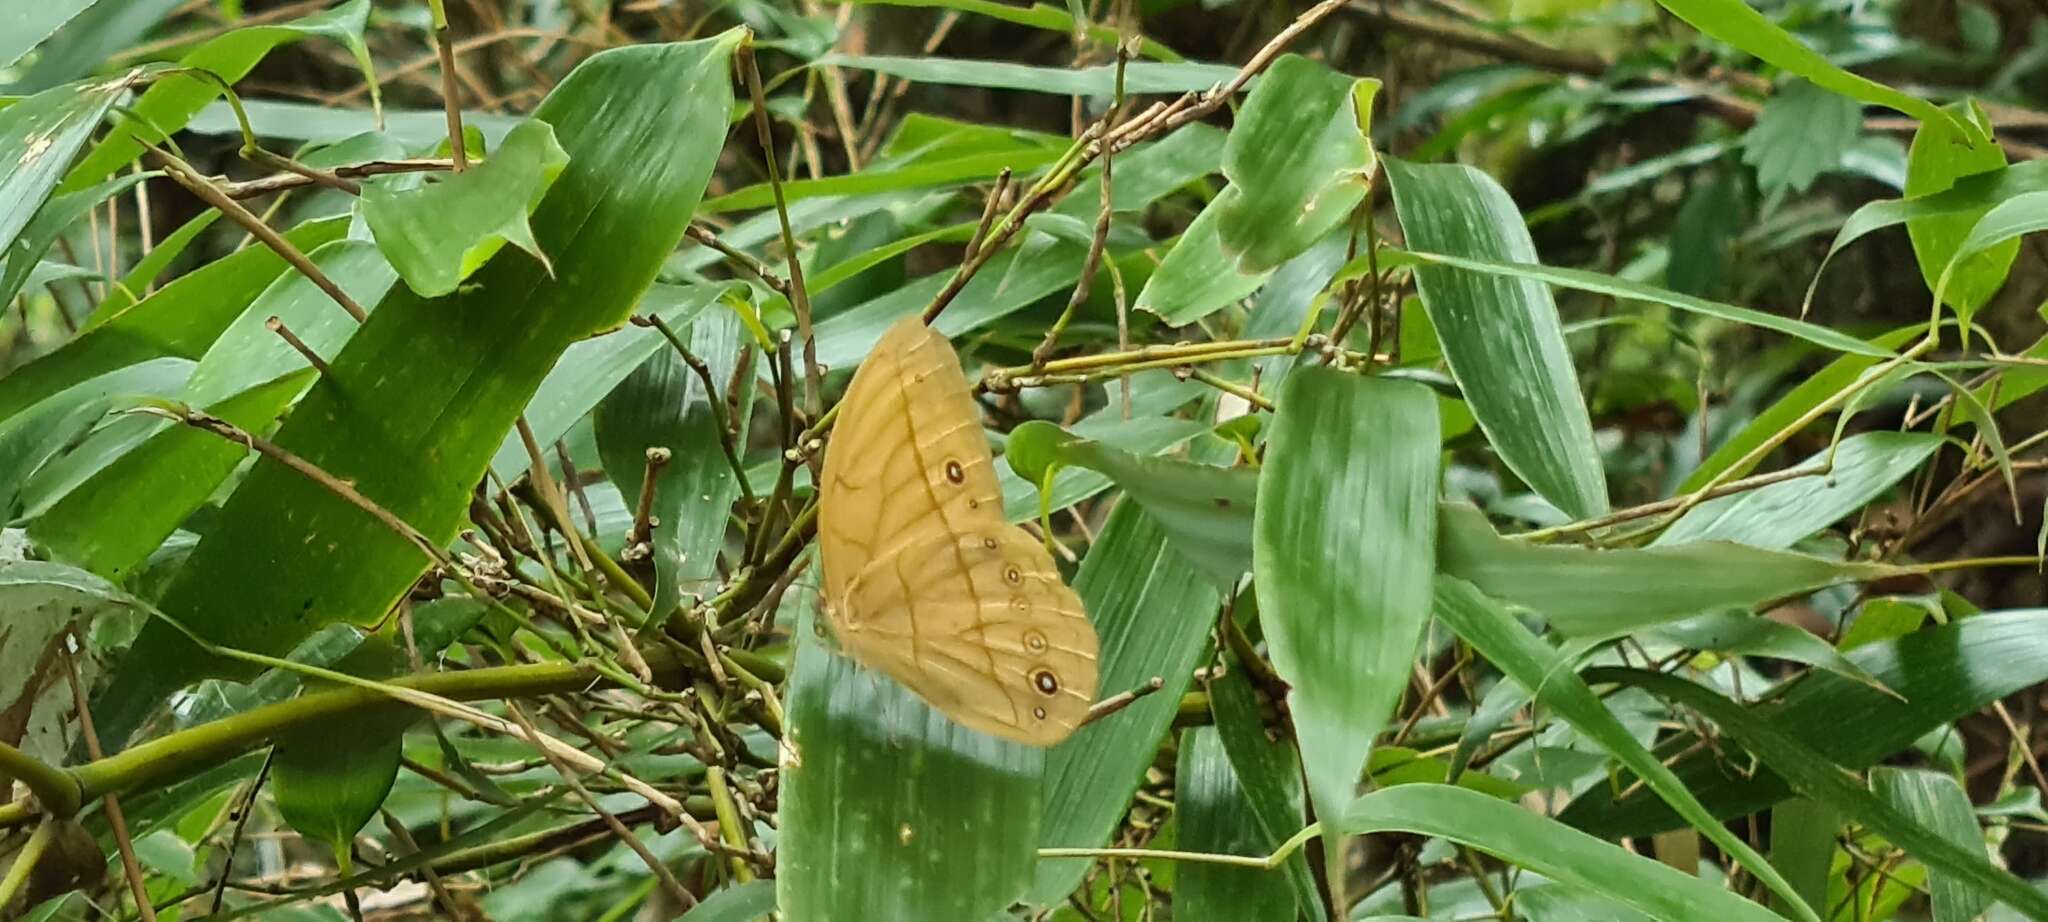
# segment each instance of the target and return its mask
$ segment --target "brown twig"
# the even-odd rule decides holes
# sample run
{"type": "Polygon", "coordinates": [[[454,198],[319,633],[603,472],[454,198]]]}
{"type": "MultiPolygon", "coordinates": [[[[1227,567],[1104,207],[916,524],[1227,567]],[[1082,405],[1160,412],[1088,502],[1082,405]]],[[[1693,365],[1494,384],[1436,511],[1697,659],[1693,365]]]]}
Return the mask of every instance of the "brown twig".
{"type": "MultiPolygon", "coordinates": [[[[102,797],[102,805],[122,862],[124,873],[135,901],[139,920],[143,922],[155,922],[156,916],[147,891],[147,884],[135,852],[122,809],[115,794],[108,792],[102,797]]],[[[83,649],[83,638],[74,633],[70,637],[71,645],[63,656],[66,669],[66,677],[71,689],[80,727],[89,754],[95,761],[104,757],[104,752],[91,716],[89,701],[79,678],[74,657],[70,650],[83,649]]]]}

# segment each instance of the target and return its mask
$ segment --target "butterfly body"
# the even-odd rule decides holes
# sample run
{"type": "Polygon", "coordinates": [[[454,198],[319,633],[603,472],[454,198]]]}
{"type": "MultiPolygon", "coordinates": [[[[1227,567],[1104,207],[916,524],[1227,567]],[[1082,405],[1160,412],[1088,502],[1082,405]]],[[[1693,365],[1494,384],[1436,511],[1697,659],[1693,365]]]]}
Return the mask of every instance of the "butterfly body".
{"type": "Polygon", "coordinates": [[[1033,745],[1051,746],[1078,728],[1097,692],[1097,639],[1078,595],[1062,581],[1051,555],[1029,534],[1005,521],[992,457],[959,360],[948,342],[913,315],[891,326],[853,377],[826,453],[822,475],[819,540],[824,574],[826,615],[847,655],[903,684],[953,720],[969,728],[1033,745]]]}

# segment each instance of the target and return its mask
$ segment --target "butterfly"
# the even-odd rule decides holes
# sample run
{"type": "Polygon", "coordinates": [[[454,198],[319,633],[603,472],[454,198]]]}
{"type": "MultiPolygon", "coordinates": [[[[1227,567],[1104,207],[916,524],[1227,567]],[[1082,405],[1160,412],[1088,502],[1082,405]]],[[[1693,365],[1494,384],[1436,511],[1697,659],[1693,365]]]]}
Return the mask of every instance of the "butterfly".
{"type": "Polygon", "coordinates": [[[852,378],[826,449],[821,478],[818,540],[823,571],[825,615],[846,654],[904,685],[952,720],[971,729],[1035,746],[1051,746],[1070,735],[1085,719],[1096,695],[1098,640],[1079,596],[1062,581],[1052,556],[1030,534],[1006,521],[992,456],[960,360],[948,341],[912,314],[890,326],[852,378]]]}

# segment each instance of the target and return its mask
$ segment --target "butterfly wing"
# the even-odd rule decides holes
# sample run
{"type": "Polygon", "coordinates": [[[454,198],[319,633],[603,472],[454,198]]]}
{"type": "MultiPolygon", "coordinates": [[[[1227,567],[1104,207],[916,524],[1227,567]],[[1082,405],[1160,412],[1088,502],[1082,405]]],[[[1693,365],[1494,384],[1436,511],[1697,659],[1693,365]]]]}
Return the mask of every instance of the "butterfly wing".
{"type": "Polygon", "coordinates": [[[1097,641],[1078,597],[1061,580],[1052,559],[1028,534],[1003,521],[999,483],[960,361],[946,340],[912,315],[890,328],[854,376],[827,451],[821,489],[820,534],[828,616],[847,653],[896,679],[958,722],[975,729],[1038,745],[1049,745],[1070,734],[1084,716],[1095,695],[1097,641]]]}

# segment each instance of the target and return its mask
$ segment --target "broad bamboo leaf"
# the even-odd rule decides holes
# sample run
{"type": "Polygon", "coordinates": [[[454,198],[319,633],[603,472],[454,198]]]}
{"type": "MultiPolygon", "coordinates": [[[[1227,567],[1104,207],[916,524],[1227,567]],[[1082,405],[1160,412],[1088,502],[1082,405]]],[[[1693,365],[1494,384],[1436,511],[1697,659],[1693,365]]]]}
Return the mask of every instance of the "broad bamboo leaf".
{"type": "Polygon", "coordinates": [[[370,0],[350,0],[338,6],[283,23],[243,27],[218,36],[183,56],[177,65],[188,72],[162,78],[129,107],[130,117],[122,120],[64,177],[63,191],[74,191],[98,182],[145,151],[144,142],[160,144],[221,93],[221,81],[231,85],[247,74],[275,47],[309,38],[321,38],[340,43],[349,50],[376,99],[375,73],[363,37],[370,10],[370,0]],[[214,75],[218,80],[193,75],[200,70],[214,75]]]}
{"type": "Polygon", "coordinates": [[[1853,436],[1800,462],[1791,469],[1819,468],[1833,461],[1827,473],[1790,480],[1701,502],[1658,536],[1652,546],[1674,546],[1691,542],[1724,540],[1772,550],[1784,550],[1860,509],[1923,464],[1943,442],[1939,436],[1923,433],[1873,432],[1853,436]]]}
{"type": "MultiPolygon", "coordinates": [[[[296,728],[277,739],[271,770],[272,791],[280,814],[292,828],[307,838],[329,846],[343,874],[351,872],[353,840],[384,803],[397,776],[403,756],[403,730],[418,713],[408,705],[396,703],[296,728]]],[[[382,679],[405,671],[405,654],[385,638],[369,637],[333,668],[352,675],[382,679]]],[[[311,689],[328,683],[309,683],[311,689]]]]}
{"type": "MultiPolygon", "coordinates": [[[[1986,843],[1968,795],[1954,777],[1926,770],[1884,766],[1872,769],[1870,781],[1876,795],[1910,818],[1967,852],[1982,855],[1986,843]]],[[[1937,871],[1929,873],[1934,922],[1969,922],[1979,917],[1990,905],[1990,895],[1953,873],[1937,871]]]]}
{"type": "Polygon", "coordinates": [[[1558,652],[1469,583],[1451,577],[1438,577],[1435,589],[1436,616],[1522,687],[1538,689],[1535,698],[1645,779],[1646,785],[1705,836],[1794,907],[1798,919],[1817,922],[1820,918],[1773,866],[1715,819],[1682,783],[1649,752],[1594,693],[1558,652]]]}
{"type": "Polygon", "coordinates": [[[789,724],[782,766],[777,886],[779,910],[791,922],[849,919],[986,919],[1012,904],[1029,884],[1039,826],[1044,750],[970,731],[957,725],[892,680],[828,652],[810,628],[803,626],[787,700],[789,724]]]}
{"type": "MultiPolygon", "coordinates": [[[[1255,856],[1270,854],[1279,843],[1264,834],[1253,816],[1242,781],[1236,774],[1214,727],[1196,727],[1181,733],[1175,788],[1175,818],[1178,824],[1178,848],[1193,852],[1255,856]]],[[[1186,863],[1175,869],[1174,918],[1195,922],[1294,922],[1299,911],[1282,871],[1230,867],[1206,863],[1186,863]]]]}
{"type": "Polygon", "coordinates": [[[43,205],[107,111],[136,82],[148,74],[139,68],[113,78],[82,81],[49,89],[0,110],[0,251],[11,251],[17,237],[43,205]]]}
{"type": "MultiPolygon", "coordinates": [[[[1439,264],[1417,268],[1417,288],[1442,343],[1443,352],[1472,412],[1503,462],[1543,497],[1576,518],[1595,516],[1608,509],[1605,478],[1554,301],[1548,287],[1531,279],[1484,275],[1439,264]]],[[[1505,191],[1487,175],[1471,167],[1415,165],[1389,158],[1382,160],[1409,245],[1416,250],[1498,262],[1533,264],[1539,262],[1522,217],[1505,191]]]]}
{"type": "MultiPolygon", "coordinates": [[[[989,88],[1070,96],[1110,96],[1117,87],[1117,64],[1105,64],[1079,68],[1034,66],[1004,62],[924,56],[908,57],[830,53],[811,62],[813,67],[840,67],[886,74],[919,83],[989,88]]],[[[1193,63],[1136,62],[1124,64],[1123,89],[1127,94],[1150,94],[1197,92],[1228,82],[1238,74],[1235,67],[1193,63]]]]}
{"type": "MultiPolygon", "coordinates": [[[[572,160],[532,220],[543,249],[555,255],[553,279],[525,254],[501,253],[453,296],[430,301],[397,287],[349,342],[277,435],[276,444],[336,476],[437,543],[450,541],[493,453],[557,357],[572,343],[621,322],[679,240],[708,178],[724,134],[699,130],[703,124],[721,124],[732,103],[727,59],[741,36],[729,33],[699,42],[615,49],[587,60],[544,101],[535,117],[551,123],[572,160]]],[[[325,487],[275,461],[259,461],[163,594],[164,612],[214,642],[277,654],[327,622],[379,619],[428,564],[419,549],[325,487]],[[242,580],[254,567],[265,579],[242,580]]],[[[132,663],[103,697],[102,733],[119,743],[168,690],[209,672],[242,674],[246,671],[201,656],[174,630],[153,621],[134,644],[149,657],[132,663]]]]}
{"type": "MultiPolygon", "coordinates": [[[[1909,149],[1905,195],[1911,199],[1945,192],[1965,177],[2004,169],[2007,164],[2004,149],[1997,144],[1972,145],[1946,121],[1922,122],[1909,149]]],[[[1973,225],[1982,217],[1987,208],[1955,214],[1918,218],[1906,222],[1916,258],[1930,292],[1939,287],[1943,273],[1973,225]]],[[[2019,241],[2010,242],[1969,258],[1956,269],[1946,299],[1966,328],[1970,318],[2003,284],[2019,248],[2019,241]]],[[[1989,137],[1988,120],[1980,107],[1972,103],[1952,107],[1958,117],[1970,119],[1989,137]]]]}
{"type": "Polygon", "coordinates": [[[39,43],[50,37],[74,17],[92,5],[97,0],[49,0],[51,2],[10,4],[6,9],[0,11],[0,68],[8,68],[39,43]]]}
{"type": "Polygon", "coordinates": [[[1464,844],[1540,874],[1551,881],[1598,893],[1665,922],[1777,922],[1781,917],[1719,886],[1587,835],[1514,804],[1451,785],[1410,784],[1384,789],[1359,797],[1340,813],[1325,820],[1325,830],[1354,834],[1400,831],[1441,838],[1464,844]]]}
{"type": "Polygon", "coordinates": [[[1150,312],[1170,326],[1189,325],[1257,291],[1271,274],[1271,269],[1246,273],[1224,248],[1220,234],[1226,214],[1237,208],[1243,192],[1233,185],[1216,195],[1173,244],[1132,304],[1134,309],[1150,312]]]}
{"type": "Polygon", "coordinates": [[[1322,811],[1334,811],[1352,797],[1372,743],[1405,690],[1422,629],[1428,620],[1435,563],[1439,445],[1435,402],[1428,389],[1412,383],[1352,376],[1322,367],[1292,373],[1280,400],[1258,489],[1253,560],[1263,626],[1277,673],[1292,686],[1288,699],[1312,800],[1322,811]]]}
{"type": "MultiPolygon", "coordinates": [[[[1044,814],[1037,843],[1049,847],[1099,847],[1105,843],[1126,811],[1146,768],[1157,753],[1197,665],[1204,659],[1219,600],[1217,591],[1167,543],[1164,529],[1136,506],[1118,506],[1089,550],[1073,583],[1101,639],[1098,686],[1101,697],[1133,690],[1157,677],[1163,688],[1113,715],[1086,726],[1048,752],[1045,762],[1044,814]]],[[[1032,903],[1056,905],[1079,885],[1090,863],[1076,858],[1039,861],[1030,892],[1032,903]]]]}
{"type": "Polygon", "coordinates": [[[1224,152],[1223,172],[1237,191],[1222,204],[1216,227],[1224,254],[1233,257],[1241,274],[1247,277],[1269,272],[1311,246],[1348,217],[1365,196],[1376,158],[1370,141],[1371,107],[1380,85],[1379,80],[1353,78],[1300,55],[1285,54],[1260,76],[1238,113],[1224,152]]]}
{"type": "Polygon", "coordinates": [[[1770,600],[1847,581],[1880,579],[1901,574],[1900,568],[1874,563],[1844,562],[1717,541],[1641,549],[1602,549],[1534,544],[1500,537],[1477,509],[1462,504],[1447,508],[1441,522],[1438,568],[1473,583],[1487,595],[1538,611],[1559,633],[1570,637],[1607,638],[1721,608],[1749,608],[1770,600]]]}
{"type": "Polygon", "coordinates": [[[414,188],[401,188],[393,181],[365,184],[361,198],[362,216],[381,249],[415,293],[431,298],[446,295],[509,242],[551,270],[548,256],[534,238],[528,219],[559,175],[568,159],[548,124],[530,119],[511,131],[486,161],[462,173],[452,174],[438,182],[423,181],[414,188]]]}
{"type": "MultiPolygon", "coordinates": [[[[654,619],[665,619],[689,592],[702,596],[718,580],[717,555],[723,550],[731,507],[740,494],[740,482],[721,444],[722,394],[710,390],[664,339],[655,353],[598,405],[593,417],[596,439],[608,477],[634,503],[644,488],[649,449],[660,447],[672,455],[657,475],[651,511],[657,522],[650,541],[655,569],[654,619]]],[[[721,386],[732,380],[742,349],[751,346],[737,313],[721,307],[674,332],[709,367],[711,380],[721,386]]],[[[732,438],[738,446],[746,446],[748,430],[744,413],[732,438]]]]}
{"type": "MultiPolygon", "coordinates": [[[[1291,740],[1269,738],[1258,698],[1245,676],[1242,665],[1227,652],[1222,654],[1226,670],[1208,681],[1211,714],[1234,773],[1239,780],[1253,819],[1267,842],[1276,846],[1303,825],[1304,811],[1299,754],[1291,740]]],[[[1283,866],[1292,887],[1294,904],[1312,918],[1323,917],[1321,897],[1303,854],[1292,855],[1283,866]]]]}
{"type": "MultiPolygon", "coordinates": [[[[2020,610],[1979,615],[1857,647],[1846,656],[1895,695],[1833,673],[1817,672],[1801,677],[1767,703],[1751,706],[1751,714],[1801,742],[1827,761],[1856,771],[1911,746],[1916,739],[1995,700],[2048,679],[2048,611],[2020,610]]],[[[1716,817],[1725,820],[1764,809],[1791,795],[1793,789],[1768,766],[1739,772],[1711,752],[1680,753],[1699,741],[1689,732],[1660,742],[1657,752],[1716,817]]],[[[1625,785],[1598,785],[1581,794],[1559,817],[1566,823],[1604,837],[1649,835],[1681,823],[1661,801],[1635,793],[1616,802],[1625,785]]]]}
{"type": "MultiPolygon", "coordinates": [[[[116,313],[96,313],[81,334],[58,349],[0,378],[0,420],[74,384],[119,368],[163,357],[199,360],[228,325],[287,268],[283,260],[268,248],[251,246],[181,277],[152,295],[116,313]]],[[[344,236],[348,223],[345,217],[305,223],[283,235],[303,252],[344,236]]]]}
{"type": "Polygon", "coordinates": [[[1639,687],[1700,713],[1801,793],[1830,806],[1913,855],[1932,870],[1945,873],[2037,920],[2048,919],[2048,896],[2007,872],[1991,865],[1981,846],[1966,850],[1874,795],[1850,774],[1775,721],[1766,719],[1702,686],[1675,676],[1633,669],[1603,668],[1587,671],[1588,681],[1613,682],[1639,687]]]}

